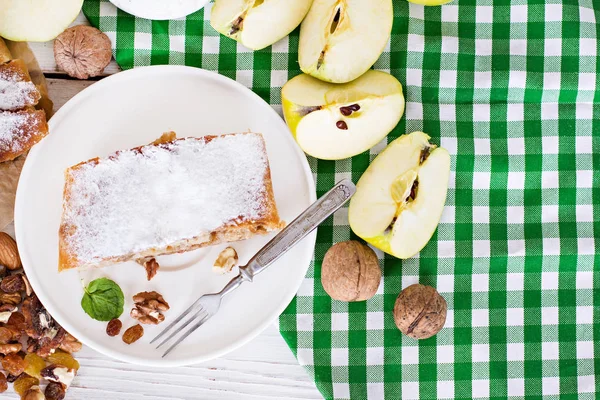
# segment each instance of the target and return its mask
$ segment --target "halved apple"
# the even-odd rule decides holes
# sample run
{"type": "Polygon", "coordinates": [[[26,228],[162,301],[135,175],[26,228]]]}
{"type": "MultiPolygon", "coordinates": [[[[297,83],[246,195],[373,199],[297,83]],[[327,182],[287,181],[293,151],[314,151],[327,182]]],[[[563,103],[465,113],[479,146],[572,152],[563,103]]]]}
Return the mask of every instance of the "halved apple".
{"type": "Polygon", "coordinates": [[[0,36],[13,41],[24,41],[45,42],[53,39],[65,30],[75,19],[81,10],[83,0],[0,0],[0,36]]]}
{"type": "Polygon", "coordinates": [[[374,159],[358,182],[356,193],[351,200],[349,208],[349,222],[354,233],[376,247],[389,254],[402,259],[410,258],[416,254],[428,243],[436,229],[442,214],[446,198],[450,168],[450,156],[446,150],[429,143],[429,136],[421,131],[402,136],[392,142],[374,159]]]}
{"type": "Polygon", "coordinates": [[[319,79],[330,82],[343,83],[351,81],[359,77],[371,67],[381,55],[390,37],[393,20],[393,11],[392,0],[315,0],[301,26],[299,44],[299,63],[302,71],[319,79]]]}
{"type": "Polygon", "coordinates": [[[238,41],[248,48],[255,50],[262,49],[280,40],[294,30],[302,21],[308,12],[313,0],[217,0],[211,11],[211,25],[219,32],[238,41]]]}
{"type": "Polygon", "coordinates": [[[324,82],[304,74],[297,76],[286,83],[282,89],[282,98],[284,117],[297,142],[306,153],[317,158],[331,160],[348,158],[368,150],[385,137],[398,123],[403,114],[405,104],[401,84],[396,78],[385,72],[370,70],[359,78],[349,83],[340,85],[324,82]]]}

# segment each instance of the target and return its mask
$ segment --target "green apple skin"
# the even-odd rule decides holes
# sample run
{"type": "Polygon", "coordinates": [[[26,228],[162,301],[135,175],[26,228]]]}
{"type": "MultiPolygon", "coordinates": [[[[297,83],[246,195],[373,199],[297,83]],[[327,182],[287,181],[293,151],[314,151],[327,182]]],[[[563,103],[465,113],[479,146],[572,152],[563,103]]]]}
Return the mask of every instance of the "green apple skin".
{"type": "Polygon", "coordinates": [[[390,37],[393,21],[393,9],[392,0],[314,0],[313,5],[301,25],[299,44],[299,62],[301,70],[307,74],[324,81],[335,83],[345,83],[356,79],[372,67],[384,50],[390,37]]]}
{"type": "Polygon", "coordinates": [[[452,1],[453,0],[407,0],[410,2],[426,6],[437,6],[441,5],[446,4],[452,1]]]}
{"type": "Polygon", "coordinates": [[[259,50],[267,47],[282,39],[298,27],[310,9],[313,0],[216,0],[211,12],[211,24],[218,32],[239,42],[246,47],[253,50],[259,50]],[[233,24],[239,19],[244,20],[239,29],[233,29],[233,24]]]}
{"type": "Polygon", "coordinates": [[[6,39],[13,41],[45,42],[54,39],[61,33],[74,21],[81,11],[83,0],[0,0],[0,36],[6,39]]]}
{"type": "Polygon", "coordinates": [[[301,148],[308,154],[319,159],[332,160],[345,159],[366,151],[381,141],[399,122],[403,114],[405,102],[400,82],[389,73],[371,70],[354,81],[344,84],[333,84],[321,81],[303,73],[290,80],[282,89],[282,102],[284,117],[294,137],[301,148]],[[352,105],[360,109],[348,115],[343,115],[342,110],[352,105]],[[336,125],[342,121],[347,129],[342,130],[336,125]]]}
{"type": "Polygon", "coordinates": [[[421,150],[429,146],[429,136],[419,131],[402,136],[389,144],[373,161],[357,183],[357,190],[350,202],[349,211],[349,221],[352,231],[367,242],[386,253],[401,259],[407,259],[418,253],[430,240],[436,229],[442,214],[446,198],[450,168],[450,156],[446,150],[438,147],[433,149],[421,165],[421,150]],[[405,204],[400,211],[398,203],[393,198],[391,186],[397,178],[413,171],[417,173],[418,189],[415,200],[405,204]]]}

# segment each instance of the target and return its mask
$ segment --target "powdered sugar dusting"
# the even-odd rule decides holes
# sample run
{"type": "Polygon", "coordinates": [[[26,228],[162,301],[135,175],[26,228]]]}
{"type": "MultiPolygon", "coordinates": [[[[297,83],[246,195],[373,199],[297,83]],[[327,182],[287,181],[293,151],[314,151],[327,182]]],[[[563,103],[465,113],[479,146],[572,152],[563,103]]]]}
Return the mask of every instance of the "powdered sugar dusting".
{"type": "Polygon", "coordinates": [[[38,102],[40,95],[34,84],[30,81],[25,81],[21,75],[16,70],[6,69],[0,69],[0,110],[15,110],[29,106],[35,105],[38,102]]]}
{"type": "Polygon", "coordinates": [[[35,113],[24,112],[0,112],[0,155],[7,153],[21,153],[31,142],[31,137],[36,136],[41,134],[38,130],[33,128],[39,123],[35,113]]]}
{"type": "Polygon", "coordinates": [[[122,151],[97,163],[87,163],[68,171],[73,180],[70,190],[70,200],[65,205],[62,224],[75,228],[66,240],[68,248],[82,263],[95,262],[106,258],[125,255],[151,248],[162,247],[183,239],[189,239],[241,220],[250,221],[260,219],[264,211],[265,186],[264,178],[269,166],[261,134],[249,133],[219,136],[209,141],[202,138],[189,138],[158,146],[145,146],[138,150],[122,151]]]}

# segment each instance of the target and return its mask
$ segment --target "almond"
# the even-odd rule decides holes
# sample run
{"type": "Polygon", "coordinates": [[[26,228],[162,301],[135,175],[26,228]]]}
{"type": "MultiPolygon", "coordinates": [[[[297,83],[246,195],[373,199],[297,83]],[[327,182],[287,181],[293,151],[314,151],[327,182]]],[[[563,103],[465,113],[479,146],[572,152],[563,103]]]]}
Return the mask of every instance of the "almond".
{"type": "Polygon", "coordinates": [[[4,232],[0,232],[0,265],[6,266],[9,270],[13,270],[17,269],[21,267],[21,260],[18,252],[17,245],[13,238],[4,232]]]}

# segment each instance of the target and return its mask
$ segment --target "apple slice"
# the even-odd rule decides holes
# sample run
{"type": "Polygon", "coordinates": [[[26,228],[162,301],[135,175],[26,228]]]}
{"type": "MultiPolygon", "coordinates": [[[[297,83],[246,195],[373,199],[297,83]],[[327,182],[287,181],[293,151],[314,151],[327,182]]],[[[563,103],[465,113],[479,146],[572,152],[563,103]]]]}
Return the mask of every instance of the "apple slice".
{"type": "Polygon", "coordinates": [[[24,41],[45,42],[53,39],[65,30],[75,19],[81,10],[83,0],[0,0],[0,36],[13,41],[24,41]]]}
{"type": "Polygon", "coordinates": [[[311,8],[301,26],[299,44],[299,63],[302,71],[319,79],[330,82],[343,83],[356,79],[368,70],[381,55],[390,37],[393,20],[393,11],[392,0],[315,0],[311,8]]]}
{"type": "Polygon", "coordinates": [[[284,117],[297,142],[306,153],[317,158],[331,160],[348,158],[368,150],[384,138],[398,123],[403,114],[405,104],[401,84],[396,78],[385,72],[370,70],[359,78],[349,83],[340,85],[324,82],[304,74],[297,76],[286,83],[282,89],[282,98],[284,117]]]}
{"type": "Polygon", "coordinates": [[[211,11],[211,25],[219,32],[236,40],[250,49],[259,50],[273,44],[289,34],[299,25],[308,12],[313,0],[217,0],[211,11]]]}
{"type": "Polygon", "coordinates": [[[429,136],[420,131],[402,136],[389,144],[373,161],[359,180],[356,193],[351,200],[349,208],[349,222],[352,229],[357,235],[374,246],[389,254],[402,259],[410,258],[419,252],[429,241],[438,225],[444,206],[447,192],[450,169],[450,156],[446,150],[429,143],[429,136]]]}

